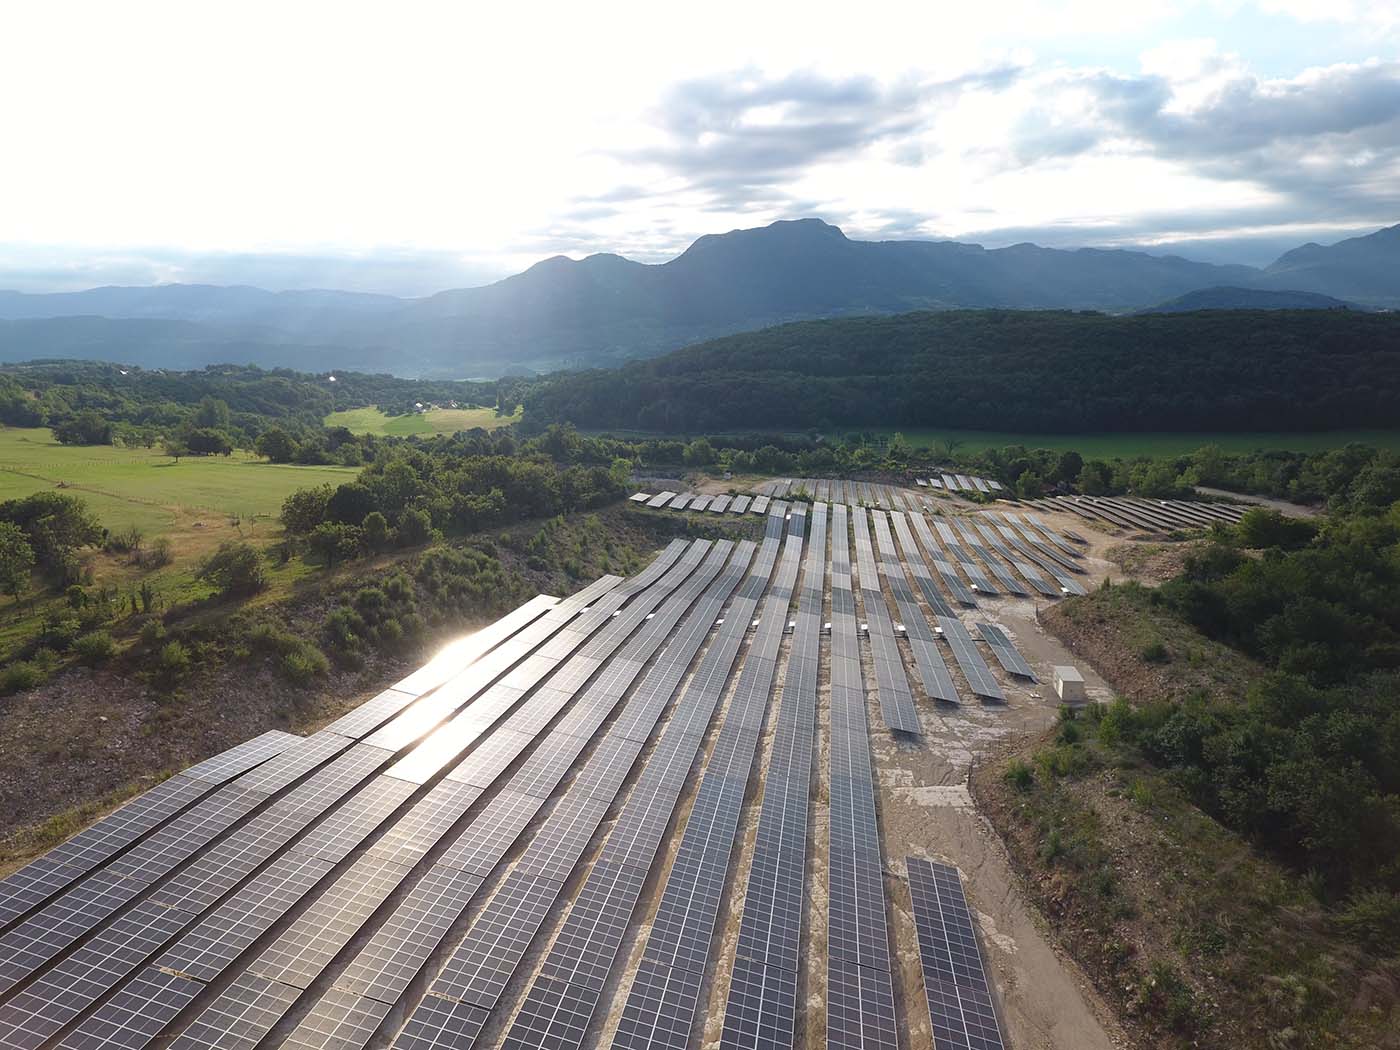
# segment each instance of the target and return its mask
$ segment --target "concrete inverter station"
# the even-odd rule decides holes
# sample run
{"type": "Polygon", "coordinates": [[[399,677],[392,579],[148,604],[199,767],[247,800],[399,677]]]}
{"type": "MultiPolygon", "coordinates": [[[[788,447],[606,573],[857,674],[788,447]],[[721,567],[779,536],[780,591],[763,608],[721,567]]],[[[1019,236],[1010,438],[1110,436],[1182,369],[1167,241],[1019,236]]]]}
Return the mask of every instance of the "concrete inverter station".
{"type": "MultiPolygon", "coordinates": [[[[428,664],[307,737],[274,730],[176,774],[0,882],[0,1046],[22,1050],[210,1050],[516,1047],[787,1047],[876,1048],[1004,1045],[999,992],[960,879],[934,830],[886,841],[891,787],[880,770],[887,754],[926,755],[963,720],[984,736],[1016,704],[1035,704],[1034,673],[1010,632],[992,624],[958,574],[964,535],[936,533],[900,493],[870,492],[875,509],[762,496],[712,510],[739,531],[730,538],[675,539],[632,579],[605,576],[565,599],[541,595],[443,652],[428,664]]],[[[1069,573],[1070,552],[1014,523],[1017,558],[1069,573]]],[[[659,509],[678,500],[665,490],[635,501],[659,509]]]]}

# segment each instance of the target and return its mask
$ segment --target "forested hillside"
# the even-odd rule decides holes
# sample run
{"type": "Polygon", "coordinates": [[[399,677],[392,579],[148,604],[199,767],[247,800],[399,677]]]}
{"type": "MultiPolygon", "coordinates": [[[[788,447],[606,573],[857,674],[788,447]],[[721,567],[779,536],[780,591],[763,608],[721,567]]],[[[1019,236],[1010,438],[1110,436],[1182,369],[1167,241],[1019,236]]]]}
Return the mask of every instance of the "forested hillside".
{"type": "Polygon", "coordinates": [[[526,397],[527,419],[573,422],[583,427],[698,432],[767,427],[802,429],[841,426],[936,426],[1052,432],[1261,429],[1304,430],[1393,425],[1400,416],[1400,316],[1339,311],[1205,311],[1126,317],[1071,312],[955,311],[798,323],[727,337],[617,369],[558,375],[537,385],[526,397]]]}

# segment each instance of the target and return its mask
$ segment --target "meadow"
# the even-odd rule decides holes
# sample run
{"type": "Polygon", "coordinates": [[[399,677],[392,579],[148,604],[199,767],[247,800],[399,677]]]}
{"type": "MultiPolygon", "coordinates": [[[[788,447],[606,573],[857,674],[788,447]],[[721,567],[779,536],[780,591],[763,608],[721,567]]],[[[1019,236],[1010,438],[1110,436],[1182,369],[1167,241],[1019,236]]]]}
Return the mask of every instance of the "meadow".
{"type": "Polygon", "coordinates": [[[186,518],[237,517],[249,522],[278,515],[283,500],[295,489],[326,482],[341,484],[357,475],[357,467],[273,465],[249,453],[235,452],[232,456],[184,457],[177,461],[155,449],[60,445],[46,428],[0,428],[0,500],[18,498],[59,485],[88,502],[104,526],[114,530],[135,525],[152,534],[162,532],[186,518]]]}
{"type": "MultiPolygon", "coordinates": [[[[171,541],[173,562],[149,578],[167,604],[202,597],[209,589],[193,576],[198,562],[224,540],[247,540],[261,546],[274,541],[282,530],[278,518],[283,500],[296,489],[323,483],[340,484],[353,478],[359,469],[344,467],[274,465],[239,451],[228,457],[183,457],[178,462],[155,449],[96,446],[64,446],[55,441],[48,429],[0,427],[0,501],[21,498],[38,491],[58,489],[82,499],[104,527],[114,532],[136,526],[148,541],[163,536],[171,541]]],[[[54,599],[15,602],[0,599],[0,655],[28,634],[54,599]]],[[[127,557],[89,549],[81,554],[97,585],[128,589],[144,575],[127,557]]],[[[302,561],[295,560],[269,569],[270,595],[280,593],[310,571],[302,561]]]]}
{"type": "Polygon", "coordinates": [[[521,415],[520,408],[512,415],[499,415],[494,408],[452,409],[437,408],[427,412],[398,416],[388,416],[375,406],[334,412],[325,417],[324,422],[327,427],[342,426],[357,434],[368,433],[391,436],[430,435],[449,435],[460,431],[478,428],[492,430],[520,421],[521,415]]]}

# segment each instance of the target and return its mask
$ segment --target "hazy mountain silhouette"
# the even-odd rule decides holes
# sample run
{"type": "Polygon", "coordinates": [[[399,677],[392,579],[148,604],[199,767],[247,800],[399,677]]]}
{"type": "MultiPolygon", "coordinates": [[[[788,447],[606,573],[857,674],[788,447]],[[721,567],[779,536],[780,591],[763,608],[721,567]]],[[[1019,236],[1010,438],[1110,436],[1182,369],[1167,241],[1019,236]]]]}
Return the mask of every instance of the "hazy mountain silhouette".
{"type": "MultiPolygon", "coordinates": [[[[490,286],[446,291],[419,300],[332,291],[269,292],[249,287],[170,285],[40,295],[0,292],[0,320],[93,315],[107,318],[187,321],[215,327],[159,342],[161,356],[205,342],[258,347],[257,358],[300,367],[290,347],[342,348],[359,365],[402,374],[482,375],[513,369],[603,364],[663,352],[702,339],[802,319],[954,308],[1141,310],[1198,291],[1219,301],[1221,288],[1325,295],[1370,306],[1400,306],[1400,226],[1328,247],[1309,244],[1289,252],[1264,270],[1124,250],[1043,248],[1029,243],[994,249],[952,241],[857,241],[820,219],[802,219],[700,238],[675,259],[654,266],[603,253],[577,261],[555,256],[490,286]]],[[[38,356],[46,341],[42,324],[26,329],[38,356]]],[[[72,344],[71,328],[56,341],[72,344]]]]}

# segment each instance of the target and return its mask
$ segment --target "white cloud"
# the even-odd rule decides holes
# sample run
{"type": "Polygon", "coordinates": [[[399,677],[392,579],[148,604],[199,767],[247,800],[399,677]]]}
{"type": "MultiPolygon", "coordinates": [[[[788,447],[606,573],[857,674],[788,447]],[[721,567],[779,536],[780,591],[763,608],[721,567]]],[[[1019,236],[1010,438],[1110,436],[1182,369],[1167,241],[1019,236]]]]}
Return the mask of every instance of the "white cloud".
{"type": "Polygon", "coordinates": [[[976,5],[726,0],[683,12],[650,3],[480,5],[312,0],[298,3],[70,2],[14,5],[0,41],[0,100],[7,153],[0,169],[0,279],[26,256],[47,272],[66,250],[72,274],[108,270],[188,276],[192,259],[255,259],[288,252],[311,261],[282,267],[288,281],[337,259],[363,280],[383,271],[404,291],[411,259],[422,259],[422,282],[505,271],[555,251],[615,250],[650,260],[665,257],[699,234],[815,211],[862,229],[947,234],[1083,222],[1098,230],[1151,222],[1165,199],[1248,224],[1264,209],[1295,208],[1295,223],[1325,203],[1337,223],[1386,219],[1399,135],[1380,110],[1388,101],[1385,67],[1360,43],[1353,62],[1308,72],[1303,54],[1285,77],[1254,74],[1246,46],[1223,37],[1222,9],[1310,23],[1331,40],[1368,39],[1399,20],[1400,0],[1317,5],[1305,0],[1151,0],[1126,5],[1118,0],[1003,0],[976,5]],[[360,265],[383,257],[387,270],[360,265]]]}

